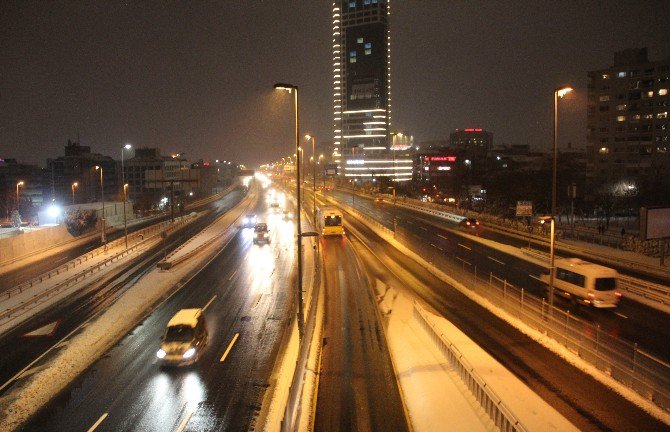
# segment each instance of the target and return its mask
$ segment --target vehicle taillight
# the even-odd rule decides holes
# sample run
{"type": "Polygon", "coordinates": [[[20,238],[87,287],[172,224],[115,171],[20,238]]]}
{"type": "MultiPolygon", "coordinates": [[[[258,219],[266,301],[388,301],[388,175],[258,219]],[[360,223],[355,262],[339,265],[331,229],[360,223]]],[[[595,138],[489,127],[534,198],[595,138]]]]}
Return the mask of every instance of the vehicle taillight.
{"type": "Polygon", "coordinates": [[[479,225],[479,222],[477,220],[476,225],[479,225]]]}
{"type": "Polygon", "coordinates": [[[469,226],[470,224],[469,220],[467,223],[466,221],[466,225],[469,226]]]}
{"type": "Polygon", "coordinates": [[[618,297],[622,297],[622,293],[620,292],[615,292],[615,296],[618,297]]]}

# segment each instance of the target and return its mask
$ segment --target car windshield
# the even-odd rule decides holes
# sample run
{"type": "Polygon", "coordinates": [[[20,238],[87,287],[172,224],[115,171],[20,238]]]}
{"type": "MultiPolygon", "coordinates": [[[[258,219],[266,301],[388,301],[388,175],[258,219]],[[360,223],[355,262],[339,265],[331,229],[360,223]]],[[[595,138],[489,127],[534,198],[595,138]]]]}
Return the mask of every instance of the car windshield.
{"type": "Polygon", "coordinates": [[[194,335],[194,329],[189,326],[180,325],[168,327],[167,331],[165,335],[165,342],[188,342],[192,340],[194,335]]]}
{"type": "Polygon", "coordinates": [[[267,230],[267,226],[265,225],[259,225],[255,226],[255,231],[258,232],[262,232],[267,230]]]}

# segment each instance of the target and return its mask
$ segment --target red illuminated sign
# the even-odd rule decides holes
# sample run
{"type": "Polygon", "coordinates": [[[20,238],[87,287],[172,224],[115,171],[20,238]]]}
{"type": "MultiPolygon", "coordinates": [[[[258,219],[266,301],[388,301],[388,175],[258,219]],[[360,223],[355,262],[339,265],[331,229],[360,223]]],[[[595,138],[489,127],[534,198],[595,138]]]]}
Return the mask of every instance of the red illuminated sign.
{"type": "Polygon", "coordinates": [[[205,162],[204,161],[203,166],[210,166],[210,163],[209,162],[205,162]]]}
{"type": "Polygon", "coordinates": [[[430,157],[426,157],[426,160],[429,160],[433,162],[456,162],[456,156],[432,156],[430,157]]]}
{"type": "Polygon", "coordinates": [[[481,132],[484,130],[481,128],[467,128],[463,130],[466,132],[481,132]]]}

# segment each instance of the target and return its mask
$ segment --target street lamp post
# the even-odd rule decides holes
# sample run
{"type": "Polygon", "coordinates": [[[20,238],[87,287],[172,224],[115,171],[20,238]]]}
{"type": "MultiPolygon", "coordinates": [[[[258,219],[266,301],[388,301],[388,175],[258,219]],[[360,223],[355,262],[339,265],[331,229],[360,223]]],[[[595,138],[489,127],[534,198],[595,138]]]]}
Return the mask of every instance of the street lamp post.
{"type": "Polygon", "coordinates": [[[558,98],[563,98],[568,93],[574,89],[568,86],[562,86],[554,90],[554,106],[553,151],[552,195],[552,201],[551,216],[555,218],[556,214],[557,188],[557,146],[558,124],[558,98]]]}
{"type": "Polygon", "coordinates": [[[127,192],[127,185],[125,181],[124,158],[124,150],[130,150],[132,146],[129,144],[125,144],[121,149],[122,173],[123,197],[124,201],[123,202],[123,208],[124,230],[125,244],[126,250],[128,247],[128,243],[127,222],[126,210],[127,192]]]}
{"type": "Polygon", "coordinates": [[[550,221],[550,260],[549,289],[549,294],[550,314],[552,310],[554,302],[554,292],[555,268],[555,255],[554,251],[555,243],[555,218],[552,216],[540,218],[540,222],[544,224],[546,221],[550,221]]]}
{"type": "Polygon", "coordinates": [[[105,231],[106,229],[105,224],[106,226],[105,217],[105,208],[104,187],[103,174],[103,170],[102,166],[96,166],[95,167],[96,171],[100,170],[101,197],[102,201],[102,220],[101,239],[101,243],[104,244],[106,243],[106,235],[105,231]]]}
{"type": "Polygon", "coordinates": [[[315,156],[315,136],[311,135],[306,135],[307,139],[312,141],[312,152],[313,174],[313,223],[316,227],[316,166],[317,162],[315,156]]]}
{"type": "MultiPolygon", "coordinates": [[[[298,322],[299,338],[302,340],[304,328],[302,289],[302,239],[301,216],[301,207],[300,160],[296,159],[296,165],[297,203],[297,230],[298,278],[297,276],[298,284],[297,288],[298,304],[298,322]]],[[[296,158],[300,157],[299,112],[299,106],[298,87],[292,84],[280,83],[275,83],[274,89],[287,90],[289,93],[294,92],[295,133],[295,138],[296,158]]]]}
{"type": "Polygon", "coordinates": [[[16,183],[16,195],[17,207],[17,211],[20,215],[20,202],[19,187],[24,185],[25,184],[24,181],[20,181],[16,183]]]}
{"type": "Polygon", "coordinates": [[[79,186],[78,182],[73,182],[71,186],[72,192],[72,203],[74,206],[75,202],[75,188],[79,186]]]}

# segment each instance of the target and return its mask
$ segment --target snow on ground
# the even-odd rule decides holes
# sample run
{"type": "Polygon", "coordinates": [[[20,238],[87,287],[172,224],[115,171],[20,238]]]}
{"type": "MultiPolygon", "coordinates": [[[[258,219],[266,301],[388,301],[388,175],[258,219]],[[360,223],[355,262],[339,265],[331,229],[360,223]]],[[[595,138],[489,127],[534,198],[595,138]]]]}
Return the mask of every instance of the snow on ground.
{"type": "MultiPolygon", "coordinates": [[[[561,357],[574,366],[593,377],[614,391],[660,420],[670,425],[670,412],[665,411],[650,401],[644,398],[633,390],[625,386],[596,368],[575,354],[553,339],[532,328],[520,320],[510,315],[504,310],[493,304],[450,276],[433,266],[418,255],[394,239],[392,235],[378,229],[356,214],[350,211],[351,215],[367,225],[371,229],[404,254],[418,263],[444,281],[457,289],[472,300],[489,310],[493,314],[507,322],[529,337],[561,357]]],[[[343,208],[348,206],[339,203],[343,208]]],[[[477,239],[481,242],[485,239],[477,239]]]]}
{"type": "MultiPolygon", "coordinates": [[[[102,314],[97,317],[79,334],[73,337],[66,346],[50,362],[49,367],[30,376],[24,383],[11,389],[3,399],[0,409],[0,431],[12,431],[32,415],[108,350],[140,321],[163,299],[170,296],[181,286],[178,282],[204,266],[223,250],[225,245],[234,236],[236,228],[235,222],[256,197],[252,194],[217,221],[220,227],[227,230],[227,234],[207,247],[205,253],[201,253],[168,271],[154,269],[141,279],[102,314]]],[[[210,230],[204,235],[213,236],[221,231],[210,230]]]]}

